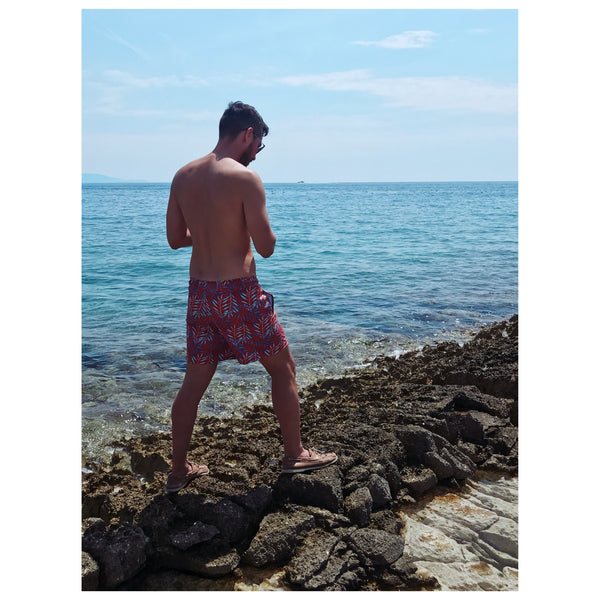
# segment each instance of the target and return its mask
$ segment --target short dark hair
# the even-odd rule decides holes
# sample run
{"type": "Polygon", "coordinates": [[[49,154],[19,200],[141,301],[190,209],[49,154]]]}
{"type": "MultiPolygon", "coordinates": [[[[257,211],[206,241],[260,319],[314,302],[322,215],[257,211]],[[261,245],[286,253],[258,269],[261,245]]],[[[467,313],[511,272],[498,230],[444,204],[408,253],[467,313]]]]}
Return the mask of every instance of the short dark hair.
{"type": "Polygon", "coordinates": [[[230,102],[222,116],[219,123],[219,138],[233,138],[240,132],[252,126],[256,137],[264,137],[268,134],[269,128],[255,108],[240,101],[230,102]]]}

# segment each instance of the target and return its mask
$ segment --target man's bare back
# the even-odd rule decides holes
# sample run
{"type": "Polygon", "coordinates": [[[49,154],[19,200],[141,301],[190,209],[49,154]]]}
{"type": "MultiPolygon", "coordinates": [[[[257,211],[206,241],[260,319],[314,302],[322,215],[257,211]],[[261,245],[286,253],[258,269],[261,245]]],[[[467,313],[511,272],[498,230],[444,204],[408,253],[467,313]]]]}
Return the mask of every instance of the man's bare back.
{"type": "Polygon", "coordinates": [[[233,140],[219,143],[213,152],[184,166],[178,171],[173,180],[167,213],[167,237],[172,249],[191,245],[190,278],[214,281],[233,279],[255,275],[255,262],[250,242],[252,240],[257,252],[266,258],[273,253],[276,239],[270,225],[266,207],[264,186],[259,176],[239,161],[239,148],[246,148],[244,156],[250,163],[255,157],[262,138],[254,138],[251,127],[249,132],[244,132],[233,140]],[[230,157],[238,155],[238,160],[230,157]]]}

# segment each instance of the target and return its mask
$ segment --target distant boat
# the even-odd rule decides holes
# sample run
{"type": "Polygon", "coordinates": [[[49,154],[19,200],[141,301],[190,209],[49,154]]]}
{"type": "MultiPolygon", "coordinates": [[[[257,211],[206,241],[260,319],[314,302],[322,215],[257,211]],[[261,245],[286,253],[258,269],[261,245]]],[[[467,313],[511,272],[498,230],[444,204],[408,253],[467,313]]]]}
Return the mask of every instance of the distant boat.
{"type": "Polygon", "coordinates": [[[302,184],[306,183],[302,180],[301,180],[296,183],[302,184]]]}

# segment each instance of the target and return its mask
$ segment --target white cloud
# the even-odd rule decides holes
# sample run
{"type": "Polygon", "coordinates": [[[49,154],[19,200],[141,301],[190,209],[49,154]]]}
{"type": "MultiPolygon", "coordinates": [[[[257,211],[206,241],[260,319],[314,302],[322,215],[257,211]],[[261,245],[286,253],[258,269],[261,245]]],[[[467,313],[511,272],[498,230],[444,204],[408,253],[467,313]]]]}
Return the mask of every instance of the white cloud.
{"type": "Polygon", "coordinates": [[[400,34],[390,36],[378,41],[357,41],[352,43],[356,45],[371,46],[375,46],[392,49],[421,48],[430,45],[437,34],[431,31],[423,30],[416,30],[412,31],[406,31],[400,34]]]}
{"type": "Polygon", "coordinates": [[[514,113],[517,109],[517,86],[496,84],[473,78],[453,76],[435,77],[419,77],[379,78],[374,76],[367,70],[354,70],[349,71],[318,74],[290,76],[279,79],[281,83],[292,86],[306,86],[331,91],[362,92],[381,97],[385,100],[386,105],[423,110],[451,110],[496,113],[514,113]]]}

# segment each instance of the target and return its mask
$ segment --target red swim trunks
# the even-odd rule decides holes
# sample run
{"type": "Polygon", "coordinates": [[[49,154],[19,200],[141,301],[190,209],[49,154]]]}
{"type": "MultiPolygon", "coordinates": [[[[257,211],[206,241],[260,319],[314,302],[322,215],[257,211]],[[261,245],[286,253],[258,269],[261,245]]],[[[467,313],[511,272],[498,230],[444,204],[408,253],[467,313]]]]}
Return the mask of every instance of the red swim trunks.
{"type": "Polygon", "coordinates": [[[238,279],[221,281],[207,281],[191,279],[189,283],[187,322],[187,362],[195,364],[206,364],[236,358],[242,365],[276,354],[288,345],[285,335],[274,311],[274,297],[262,289],[256,276],[238,279]]]}

